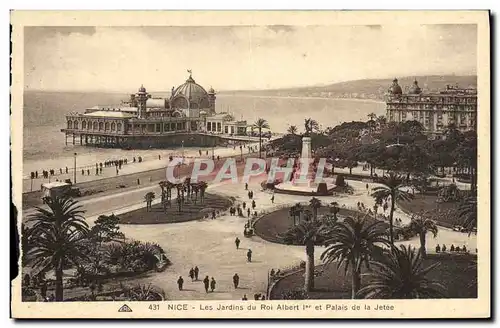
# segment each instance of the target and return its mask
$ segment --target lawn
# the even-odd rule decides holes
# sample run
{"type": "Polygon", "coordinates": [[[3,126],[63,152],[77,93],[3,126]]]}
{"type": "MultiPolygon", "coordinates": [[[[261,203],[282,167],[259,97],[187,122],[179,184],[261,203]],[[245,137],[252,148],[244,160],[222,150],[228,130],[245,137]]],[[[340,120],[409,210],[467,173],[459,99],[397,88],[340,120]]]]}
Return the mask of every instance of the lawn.
{"type": "Polygon", "coordinates": [[[440,215],[435,218],[437,224],[445,227],[452,228],[453,226],[461,223],[457,215],[457,212],[461,202],[452,202],[440,203],[436,202],[437,195],[428,195],[416,194],[414,199],[409,202],[398,201],[398,206],[406,212],[411,213],[417,213],[421,211],[434,211],[434,210],[446,213],[449,213],[449,215],[440,215]]]}
{"type": "MultiPolygon", "coordinates": [[[[476,260],[476,255],[452,254],[429,254],[427,259],[425,259],[423,265],[426,267],[439,261],[440,265],[428,273],[427,277],[432,280],[438,281],[444,286],[447,298],[477,298],[477,280],[477,269],[473,264],[476,260]]],[[[308,294],[310,299],[351,299],[351,276],[349,272],[345,276],[343,267],[337,270],[336,264],[326,266],[322,266],[324,272],[315,279],[315,290],[308,294]]],[[[270,299],[281,299],[281,295],[285,292],[292,290],[297,290],[302,288],[304,283],[303,270],[290,275],[276,283],[271,292],[270,299]]],[[[364,281],[365,283],[367,278],[362,278],[362,287],[364,281]]]]}
{"type": "MultiPolygon", "coordinates": [[[[254,226],[255,232],[258,236],[267,241],[271,242],[284,244],[283,238],[279,237],[294,225],[293,219],[289,215],[289,207],[286,207],[267,214],[258,220],[256,222],[254,226]]],[[[364,214],[349,209],[341,208],[340,207],[338,215],[340,217],[355,216],[359,215],[364,216],[364,214]]],[[[329,207],[323,207],[318,210],[318,214],[320,215],[329,213],[329,207]]]]}
{"type": "Polygon", "coordinates": [[[122,224],[151,224],[174,223],[203,219],[206,215],[211,215],[212,210],[219,212],[224,211],[230,207],[232,203],[230,199],[217,195],[206,193],[203,205],[198,198],[196,205],[192,200],[188,199],[184,205],[181,212],[178,211],[178,207],[176,199],[171,200],[171,207],[167,207],[166,214],[163,210],[163,206],[160,204],[153,205],[150,211],[146,211],[146,207],[119,215],[121,225],[122,224]]]}

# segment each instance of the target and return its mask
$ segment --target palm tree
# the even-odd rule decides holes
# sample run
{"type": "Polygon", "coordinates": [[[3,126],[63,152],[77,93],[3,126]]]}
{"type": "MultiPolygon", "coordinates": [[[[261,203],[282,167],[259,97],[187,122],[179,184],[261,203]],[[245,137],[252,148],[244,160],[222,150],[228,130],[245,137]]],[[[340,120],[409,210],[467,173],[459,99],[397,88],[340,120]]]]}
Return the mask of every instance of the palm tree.
{"type": "Polygon", "coordinates": [[[439,283],[430,280],[426,278],[426,274],[436,267],[439,263],[424,268],[420,254],[414,248],[401,245],[399,249],[394,246],[384,261],[371,261],[372,268],[371,272],[366,274],[370,278],[368,284],[359,291],[358,296],[368,299],[406,299],[429,298],[438,298],[444,296],[444,287],[439,283]]]}
{"type": "Polygon", "coordinates": [[[63,301],[63,265],[71,263],[77,264],[81,259],[85,258],[85,250],[82,246],[82,242],[86,237],[89,231],[89,227],[82,214],[84,213],[77,201],[67,197],[46,198],[47,209],[36,207],[36,213],[29,217],[28,222],[33,225],[29,231],[29,238],[31,246],[27,254],[33,261],[33,265],[42,273],[49,269],[54,269],[55,273],[55,297],[56,301],[63,301]]]}
{"type": "Polygon", "coordinates": [[[318,215],[318,211],[321,206],[322,205],[320,200],[314,197],[312,198],[311,198],[309,203],[311,208],[312,208],[313,218],[315,220],[317,220],[318,215]]]}
{"type": "Polygon", "coordinates": [[[151,209],[152,202],[155,197],[155,193],[153,192],[149,192],[145,194],[144,198],[147,206],[146,205],[146,210],[148,211],[152,210],[151,209]]]}
{"type": "Polygon", "coordinates": [[[470,234],[477,225],[477,198],[472,196],[465,200],[465,202],[460,205],[459,210],[459,215],[458,213],[459,218],[463,220],[462,226],[467,230],[470,234]]]}
{"type": "Polygon", "coordinates": [[[306,254],[307,257],[306,262],[304,286],[304,290],[307,292],[311,291],[314,287],[314,271],[315,267],[314,262],[314,258],[315,244],[321,243],[322,239],[321,235],[322,225],[319,221],[311,220],[313,221],[303,221],[287,230],[282,238],[286,244],[299,244],[305,246],[306,254]]]}
{"type": "Polygon", "coordinates": [[[356,218],[348,217],[330,228],[327,228],[324,234],[328,240],[325,241],[326,249],[322,254],[321,258],[327,265],[338,261],[337,268],[345,264],[345,274],[351,267],[352,281],[352,291],[351,295],[354,300],[360,288],[361,282],[361,268],[363,264],[368,265],[369,258],[374,252],[379,251],[381,246],[389,244],[386,238],[386,231],[382,222],[378,221],[367,225],[365,219],[360,217],[356,218]]]}
{"type": "Polygon", "coordinates": [[[329,204],[331,205],[330,210],[330,211],[333,215],[335,220],[337,220],[337,214],[338,214],[340,210],[338,202],[335,201],[329,204]]]}
{"type": "Polygon", "coordinates": [[[430,220],[428,213],[422,213],[419,215],[413,216],[410,223],[408,227],[410,231],[412,231],[419,235],[420,239],[420,253],[422,258],[426,258],[426,236],[428,232],[432,233],[435,238],[438,233],[438,228],[434,220],[430,220]]]}
{"type": "Polygon", "coordinates": [[[399,200],[402,201],[410,201],[413,197],[413,195],[401,189],[404,185],[403,182],[404,180],[398,175],[393,172],[389,172],[389,176],[382,178],[382,182],[383,186],[374,187],[371,195],[378,203],[382,200],[388,201],[390,198],[391,202],[389,221],[390,241],[393,246],[394,243],[393,228],[393,219],[395,207],[395,202],[399,200]]]}
{"type": "Polygon", "coordinates": [[[261,158],[262,139],[262,129],[269,129],[269,125],[267,121],[266,120],[262,118],[258,118],[256,122],[255,122],[253,126],[258,129],[259,133],[259,158],[261,158]]]}
{"type": "Polygon", "coordinates": [[[298,130],[297,126],[293,125],[291,125],[287,130],[287,131],[289,134],[296,135],[298,131],[298,130]]]}

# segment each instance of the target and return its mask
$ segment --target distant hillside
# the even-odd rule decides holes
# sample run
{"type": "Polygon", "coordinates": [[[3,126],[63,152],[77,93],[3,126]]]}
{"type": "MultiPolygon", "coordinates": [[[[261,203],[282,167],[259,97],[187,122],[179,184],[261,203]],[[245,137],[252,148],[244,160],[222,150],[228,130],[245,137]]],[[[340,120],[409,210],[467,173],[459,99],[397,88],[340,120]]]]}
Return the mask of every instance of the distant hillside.
{"type": "MultiPolygon", "coordinates": [[[[243,95],[241,94],[252,95],[281,96],[310,97],[352,98],[371,99],[383,99],[384,94],[392,83],[392,79],[367,79],[363,80],[359,80],[336,83],[330,85],[266,90],[238,91],[221,91],[220,95],[243,95]]],[[[416,78],[421,88],[429,92],[435,92],[446,87],[447,84],[454,85],[458,84],[461,87],[476,87],[477,83],[477,76],[456,76],[448,75],[446,76],[428,76],[406,77],[398,78],[399,83],[404,90],[410,87],[416,78]]]]}

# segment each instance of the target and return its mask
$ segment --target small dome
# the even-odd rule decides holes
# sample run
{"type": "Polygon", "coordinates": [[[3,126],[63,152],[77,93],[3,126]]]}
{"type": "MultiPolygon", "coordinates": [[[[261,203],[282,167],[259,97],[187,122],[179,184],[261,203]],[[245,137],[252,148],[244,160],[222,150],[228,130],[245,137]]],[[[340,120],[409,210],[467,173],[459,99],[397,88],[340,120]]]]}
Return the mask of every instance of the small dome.
{"type": "Polygon", "coordinates": [[[138,92],[143,93],[147,92],[146,91],[145,87],[141,84],[141,86],[138,91],[138,92]]]}
{"type": "Polygon", "coordinates": [[[410,88],[408,92],[410,94],[420,94],[422,91],[420,87],[419,88],[418,83],[416,79],[413,84],[410,88]]]}
{"type": "Polygon", "coordinates": [[[398,83],[398,81],[395,77],[391,86],[388,90],[389,93],[392,94],[398,94],[398,95],[402,94],[402,90],[398,83]]]}
{"type": "Polygon", "coordinates": [[[215,94],[215,90],[211,87],[210,88],[208,91],[209,94],[215,94]]]}

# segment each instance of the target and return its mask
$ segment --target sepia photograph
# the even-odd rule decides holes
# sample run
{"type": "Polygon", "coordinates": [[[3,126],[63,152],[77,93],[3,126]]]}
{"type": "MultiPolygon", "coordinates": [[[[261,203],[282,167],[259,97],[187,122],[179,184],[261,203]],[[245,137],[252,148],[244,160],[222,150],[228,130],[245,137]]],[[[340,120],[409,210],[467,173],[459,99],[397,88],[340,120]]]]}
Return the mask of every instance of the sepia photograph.
{"type": "Polygon", "coordinates": [[[19,232],[19,274],[12,286],[13,317],[31,318],[128,317],[202,317],[225,318],[252,317],[490,317],[490,116],[489,20],[488,11],[452,12],[273,12],[60,12],[12,11],[13,71],[11,115],[13,203],[18,214],[10,219],[19,232]]]}

